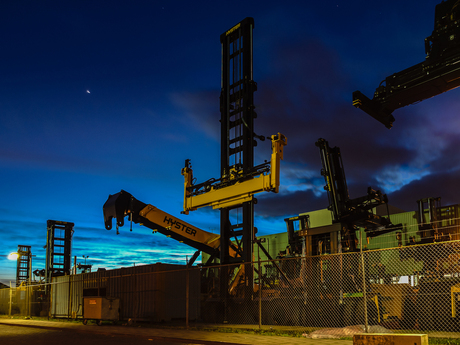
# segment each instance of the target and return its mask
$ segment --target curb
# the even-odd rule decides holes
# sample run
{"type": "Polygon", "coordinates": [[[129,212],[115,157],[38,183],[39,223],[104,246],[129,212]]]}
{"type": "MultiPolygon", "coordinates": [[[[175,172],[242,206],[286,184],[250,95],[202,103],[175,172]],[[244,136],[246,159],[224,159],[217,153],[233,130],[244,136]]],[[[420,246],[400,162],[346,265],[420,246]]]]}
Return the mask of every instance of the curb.
{"type": "MultiPolygon", "coordinates": [[[[245,345],[240,343],[225,342],[219,341],[200,340],[185,338],[179,338],[171,337],[142,335],[127,333],[114,332],[110,332],[110,335],[123,336],[148,337],[148,339],[159,341],[174,342],[178,342],[194,344],[213,345],[245,345]]],[[[84,332],[86,331],[79,326],[78,324],[77,327],[58,327],[38,325],[3,322],[0,319],[0,325],[34,328],[53,330],[68,330],[76,332],[84,332]]],[[[109,333],[102,328],[100,330],[96,330],[96,328],[91,328],[90,331],[97,334],[107,334],[109,333]]]]}

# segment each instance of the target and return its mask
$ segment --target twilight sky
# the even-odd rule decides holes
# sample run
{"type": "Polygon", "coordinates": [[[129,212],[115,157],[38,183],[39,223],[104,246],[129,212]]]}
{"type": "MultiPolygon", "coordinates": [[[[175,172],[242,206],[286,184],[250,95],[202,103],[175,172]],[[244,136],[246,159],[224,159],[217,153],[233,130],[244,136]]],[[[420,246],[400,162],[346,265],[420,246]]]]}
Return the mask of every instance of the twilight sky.
{"type": "MultiPolygon", "coordinates": [[[[205,230],[219,232],[219,212],[203,208],[187,216],[180,215],[183,197],[183,178],[180,173],[186,159],[191,159],[198,183],[219,175],[220,125],[219,99],[221,66],[220,35],[247,16],[254,17],[254,79],[258,84],[255,100],[258,117],[255,121],[256,133],[267,136],[280,132],[287,136],[279,194],[258,195],[255,224],[262,235],[285,231],[284,217],[328,207],[316,139],[325,138],[331,146],[340,146],[351,198],[365,195],[369,185],[388,194],[390,204],[408,211],[416,210],[416,199],[441,196],[443,205],[460,203],[457,193],[460,182],[460,145],[459,91],[455,90],[394,112],[396,120],[391,131],[352,105],[352,91],[359,90],[371,98],[375,89],[385,77],[420,62],[425,58],[424,40],[433,31],[435,6],[441,0],[388,0],[384,2],[358,0],[288,1],[118,1],[23,1],[0,2],[0,248],[0,282],[14,281],[16,264],[5,257],[19,245],[31,245],[34,256],[33,270],[44,268],[47,219],[75,222],[72,255],[97,267],[113,268],[158,262],[183,264],[196,250],[137,225],[131,233],[126,225],[119,236],[104,229],[102,207],[109,195],[124,189],[143,202],[152,204],[205,230]]],[[[266,141],[256,148],[256,164],[270,158],[270,144],[266,141]]]]}

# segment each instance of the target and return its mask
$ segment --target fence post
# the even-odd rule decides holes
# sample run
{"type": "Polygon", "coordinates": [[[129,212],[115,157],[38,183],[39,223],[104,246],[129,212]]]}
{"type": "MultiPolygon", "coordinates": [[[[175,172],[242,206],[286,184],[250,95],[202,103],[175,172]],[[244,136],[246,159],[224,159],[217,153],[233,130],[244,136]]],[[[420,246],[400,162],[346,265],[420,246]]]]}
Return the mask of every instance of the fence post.
{"type": "Polygon", "coordinates": [[[9,316],[11,319],[12,305],[12,285],[10,280],[9,298],[9,316]]]}
{"type": "Polygon", "coordinates": [[[30,319],[31,315],[31,302],[32,298],[31,294],[32,291],[30,277],[29,280],[28,284],[26,288],[28,300],[27,308],[28,312],[27,315],[30,319]]]}
{"type": "Polygon", "coordinates": [[[259,254],[258,261],[258,271],[259,289],[259,329],[261,329],[262,323],[262,288],[263,284],[262,279],[261,264],[260,260],[260,256],[259,254]]]}
{"type": "Polygon", "coordinates": [[[368,333],[368,318],[367,309],[366,280],[364,264],[363,247],[362,231],[360,228],[360,245],[361,265],[362,269],[363,285],[363,292],[364,312],[365,332],[366,333],[368,333]]]}
{"type": "Polygon", "coordinates": [[[71,277],[72,276],[68,275],[68,295],[67,312],[67,318],[69,319],[71,318],[72,300],[72,292],[71,277]]]}
{"type": "Polygon", "coordinates": [[[186,269],[186,327],[188,330],[189,326],[189,290],[190,286],[189,279],[189,265],[187,262],[186,269]]]}

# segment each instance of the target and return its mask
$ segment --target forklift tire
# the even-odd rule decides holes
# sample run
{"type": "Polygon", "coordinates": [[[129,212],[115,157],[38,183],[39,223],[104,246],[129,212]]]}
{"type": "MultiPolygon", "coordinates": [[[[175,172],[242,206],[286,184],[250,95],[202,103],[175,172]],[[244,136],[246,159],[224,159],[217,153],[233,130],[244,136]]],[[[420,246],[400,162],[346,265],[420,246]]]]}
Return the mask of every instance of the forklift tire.
{"type": "Polygon", "coordinates": [[[82,323],[84,324],[82,325],[87,325],[87,319],[83,319],[82,323]]]}

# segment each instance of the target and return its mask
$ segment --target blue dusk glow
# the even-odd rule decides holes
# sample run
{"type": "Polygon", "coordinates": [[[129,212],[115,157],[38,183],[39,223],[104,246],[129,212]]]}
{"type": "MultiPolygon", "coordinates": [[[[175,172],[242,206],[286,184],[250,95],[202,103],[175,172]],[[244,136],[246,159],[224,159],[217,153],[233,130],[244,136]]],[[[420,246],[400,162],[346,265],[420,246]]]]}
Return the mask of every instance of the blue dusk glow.
{"type": "MultiPolygon", "coordinates": [[[[254,17],[254,79],[257,83],[255,128],[257,134],[267,136],[281,132],[288,138],[281,167],[281,186],[279,194],[258,195],[255,220],[259,235],[285,232],[284,217],[328,207],[319,152],[314,143],[321,137],[341,150],[351,198],[364,195],[369,185],[388,194],[390,204],[409,211],[415,210],[417,199],[441,196],[443,205],[460,203],[457,193],[460,185],[459,89],[396,111],[394,127],[389,130],[362,111],[352,106],[352,91],[359,90],[370,97],[383,78],[425,60],[424,39],[432,34],[435,5],[441,1],[389,0],[384,2],[342,1],[233,1],[230,7],[219,1],[109,1],[25,1],[2,1],[0,15],[1,78],[0,90],[0,282],[7,284],[15,279],[16,262],[7,260],[7,255],[21,245],[32,245],[33,270],[45,268],[46,220],[51,219],[76,223],[71,253],[83,264],[83,254],[94,268],[112,268],[160,262],[183,264],[196,250],[144,227],[124,225],[119,234],[104,229],[102,207],[109,195],[124,189],[134,196],[205,230],[217,233],[219,228],[219,212],[206,208],[182,216],[183,178],[180,173],[186,159],[191,159],[197,182],[220,176],[220,112],[221,58],[220,35],[246,17],[254,17]]],[[[266,140],[256,147],[256,165],[270,158],[270,142],[266,140]]]]}

